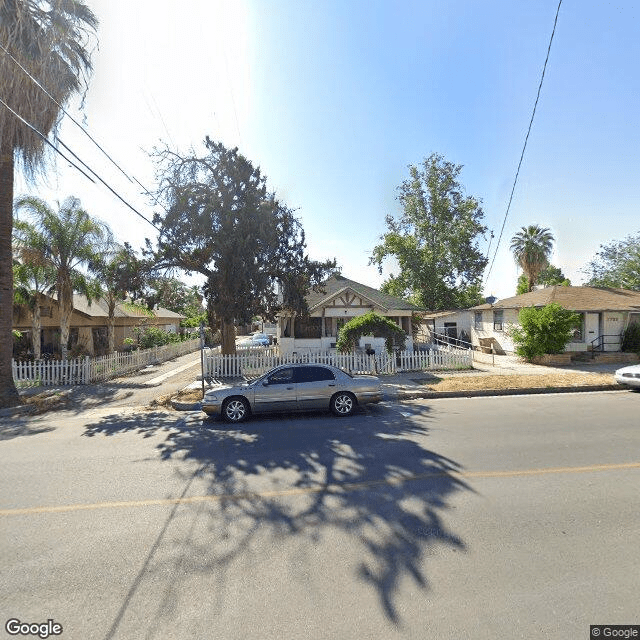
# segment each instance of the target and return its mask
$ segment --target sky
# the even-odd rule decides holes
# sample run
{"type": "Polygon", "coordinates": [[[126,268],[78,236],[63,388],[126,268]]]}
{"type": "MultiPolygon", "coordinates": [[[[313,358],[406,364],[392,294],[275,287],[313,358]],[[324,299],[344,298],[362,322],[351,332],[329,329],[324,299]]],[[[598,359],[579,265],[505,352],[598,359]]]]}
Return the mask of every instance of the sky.
{"type": "MultiPolygon", "coordinates": [[[[152,191],[156,181],[149,153],[162,143],[181,151],[201,150],[205,135],[238,149],[267,175],[267,185],[301,218],[312,259],[336,258],[346,277],[377,288],[396,267],[391,260],[381,273],[368,260],[385,229],[385,216],[400,214],[397,188],[408,175],[408,165],[418,165],[434,151],[463,168],[459,178],[467,194],[482,200],[484,222],[496,237],[479,238],[479,247],[492,261],[503,222],[504,230],[490,275],[485,271],[484,294],[504,298],[514,295],[519,272],[509,248],[511,238],[523,226],[535,224],[550,228],[557,240],[550,261],[577,285],[585,280],[584,268],[602,245],[640,231],[640,69],[640,10],[631,2],[563,0],[537,110],[508,217],[506,211],[537,92],[559,0],[448,0],[230,0],[87,0],[100,20],[94,70],[82,104],[77,100],[67,108],[128,174],[152,191]]],[[[18,179],[15,193],[34,193],[53,203],[73,194],[88,211],[108,223],[118,238],[139,247],[157,232],[101,185],[93,185],[59,157],[44,181],[31,186],[18,179]]],[[[67,117],[58,132],[61,140],[141,213],[151,219],[154,207],[139,185],[126,179],[67,117]]]]}

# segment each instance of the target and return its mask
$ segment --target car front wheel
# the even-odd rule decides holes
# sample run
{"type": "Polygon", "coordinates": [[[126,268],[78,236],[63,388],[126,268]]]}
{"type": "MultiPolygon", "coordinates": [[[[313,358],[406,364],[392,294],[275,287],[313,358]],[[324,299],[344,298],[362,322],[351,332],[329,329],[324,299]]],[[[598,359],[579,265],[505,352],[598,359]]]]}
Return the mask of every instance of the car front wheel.
{"type": "Polygon", "coordinates": [[[334,414],[338,416],[349,416],[354,412],[356,403],[353,395],[346,392],[339,392],[332,397],[331,404],[331,409],[334,414]]]}
{"type": "Polygon", "coordinates": [[[224,419],[228,422],[235,423],[239,423],[245,420],[249,413],[249,406],[247,402],[244,398],[231,398],[225,402],[222,411],[224,419]]]}

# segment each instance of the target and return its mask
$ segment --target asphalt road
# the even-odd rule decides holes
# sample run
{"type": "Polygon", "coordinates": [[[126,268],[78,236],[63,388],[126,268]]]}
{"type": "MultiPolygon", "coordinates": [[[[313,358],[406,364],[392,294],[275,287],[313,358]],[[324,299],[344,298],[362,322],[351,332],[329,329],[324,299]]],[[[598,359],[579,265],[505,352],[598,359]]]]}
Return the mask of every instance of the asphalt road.
{"type": "Polygon", "coordinates": [[[590,624],[640,624],[640,393],[622,392],[517,397],[429,400],[374,406],[344,420],[321,414],[255,419],[236,429],[203,420],[203,414],[154,411],[108,405],[4,422],[0,428],[0,479],[4,488],[0,505],[0,616],[28,622],[53,620],[63,626],[62,639],[321,638],[519,638],[588,639],[590,624]]]}

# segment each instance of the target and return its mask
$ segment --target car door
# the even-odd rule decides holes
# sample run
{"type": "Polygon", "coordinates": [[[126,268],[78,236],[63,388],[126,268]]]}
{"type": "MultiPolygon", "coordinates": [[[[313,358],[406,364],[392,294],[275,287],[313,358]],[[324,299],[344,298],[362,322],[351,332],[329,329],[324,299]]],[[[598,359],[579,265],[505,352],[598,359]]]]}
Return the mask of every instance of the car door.
{"type": "Polygon", "coordinates": [[[294,367],[280,367],[267,376],[264,380],[256,385],[254,404],[253,410],[256,412],[262,412],[296,410],[297,406],[297,398],[296,383],[294,379],[294,367]]]}
{"type": "Polygon", "coordinates": [[[298,404],[299,408],[304,410],[315,409],[324,409],[329,407],[330,399],[335,392],[336,388],[336,382],[335,377],[332,371],[326,367],[320,366],[304,366],[296,369],[297,392],[298,404]]]}

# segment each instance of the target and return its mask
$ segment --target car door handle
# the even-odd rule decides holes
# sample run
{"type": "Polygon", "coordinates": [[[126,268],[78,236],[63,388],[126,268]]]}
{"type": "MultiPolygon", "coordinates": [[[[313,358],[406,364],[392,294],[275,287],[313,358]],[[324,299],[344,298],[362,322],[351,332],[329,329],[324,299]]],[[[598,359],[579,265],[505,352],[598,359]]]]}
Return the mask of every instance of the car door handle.
{"type": "Polygon", "coordinates": [[[334,387],[336,386],[335,383],[329,383],[328,386],[330,387],[334,387]]]}
{"type": "Polygon", "coordinates": [[[293,390],[293,387],[288,387],[285,389],[289,390],[293,390]]]}

